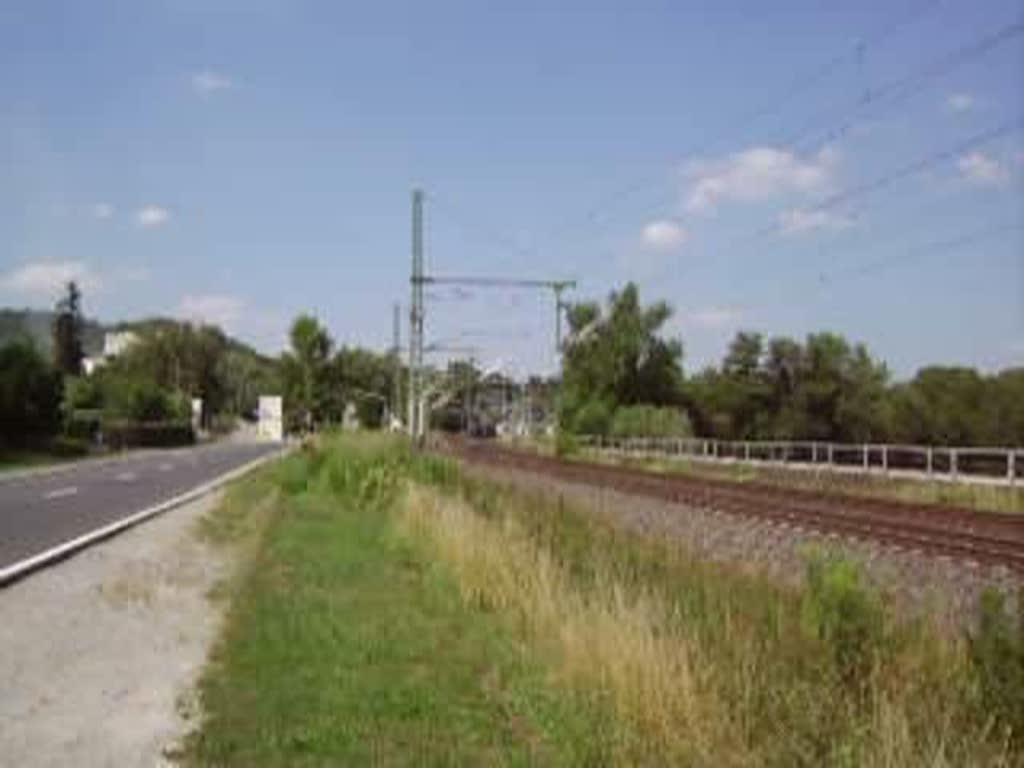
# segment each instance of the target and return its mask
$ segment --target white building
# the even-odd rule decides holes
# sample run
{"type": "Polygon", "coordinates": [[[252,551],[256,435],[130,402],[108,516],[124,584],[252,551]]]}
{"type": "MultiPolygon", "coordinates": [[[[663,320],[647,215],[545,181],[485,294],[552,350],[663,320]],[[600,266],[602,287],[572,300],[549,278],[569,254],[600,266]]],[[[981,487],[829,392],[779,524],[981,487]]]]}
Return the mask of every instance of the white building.
{"type": "Polygon", "coordinates": [[[130,331],[111,332],[107,332],[104,337],[103,357],[108,359],[115,358],[125,352],[129,347],[138,342],[139,338],[135,332],[130,331]]]}

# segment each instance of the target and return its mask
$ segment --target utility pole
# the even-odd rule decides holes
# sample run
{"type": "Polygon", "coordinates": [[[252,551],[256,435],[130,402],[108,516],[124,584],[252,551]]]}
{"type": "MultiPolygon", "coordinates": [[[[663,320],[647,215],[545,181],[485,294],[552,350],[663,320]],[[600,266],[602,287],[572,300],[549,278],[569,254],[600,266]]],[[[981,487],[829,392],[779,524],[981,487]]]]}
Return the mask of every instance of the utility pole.
{"type": "Polygon", "coordinates": [[[390,407],[390,414],[391,420],[400,419],[401,405],[401,340],[400,336],[401,316],[401,305],[397,301],[393,306],[393,335],[392,354],[393,376],[393,388],[390,407]]]}
{"type": "Polygon", "coordinates": [[[421,369],[423,357],[423,323],[424,319],[423,296],[423,240],[422,236],[423,216],[423,191],[415,188],[412,194],[412,258],[410,318],[408,428],[411,439],[416,443],[423,433],[419,403],[421,384],[421,369]]]}

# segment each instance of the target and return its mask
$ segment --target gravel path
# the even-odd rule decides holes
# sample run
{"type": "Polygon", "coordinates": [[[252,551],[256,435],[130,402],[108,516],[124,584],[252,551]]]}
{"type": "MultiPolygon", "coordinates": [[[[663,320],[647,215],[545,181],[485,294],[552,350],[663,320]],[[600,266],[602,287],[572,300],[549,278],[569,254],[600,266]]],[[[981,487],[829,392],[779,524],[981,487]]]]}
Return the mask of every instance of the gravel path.
{"type": "Polygon", "coordinates": [[[195,533],[196,521],[220,499],[217,493],[172,511],[0,591],[0,764],[14,766],[152,766],[166,764],[165,752],[173,747],[189,727],[184,715],[196,679],[218,630],[220,614],[206,595],[226,571],[226,556],[199,541],[195,533]]]}
{"type": "Polygon", "coordinates": [[[1024,585],[1019,577],[1003,566],[982,566],[867,541],[854,540],[764,520],[626,494],[614,490],[561,480],[517,469],[463,464],[465,470],[496,482],[508,484],[527,491],[563,496],[569,501],[620,526],[648,534],[672,536],[697,557],[727,563],[742,570],[768,576],[782,583],[799,584],[805,572],[806,552],[812,546],[830,552],[838,552],[861,563],[868,582],[889,596],[896,611],[914,613],[925,611],[947,626],[960,627],[974,620],[978,599],[985,588],[993,587],[1007,594],[1012,611],[1024,585]]]}

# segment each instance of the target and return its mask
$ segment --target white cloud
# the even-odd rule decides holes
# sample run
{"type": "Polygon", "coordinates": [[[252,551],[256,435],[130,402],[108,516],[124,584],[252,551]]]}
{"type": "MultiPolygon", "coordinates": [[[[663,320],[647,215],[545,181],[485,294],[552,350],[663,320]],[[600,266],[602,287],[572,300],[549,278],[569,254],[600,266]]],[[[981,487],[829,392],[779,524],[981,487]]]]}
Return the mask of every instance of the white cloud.
{"type": "Polygon", "coordinates": [[[949,110],[954,112],[961,113],[969,111],[974,107],[974,99],[972,95],[968,93],[961,92],[950,94],[946,100],[946,105],[949,110]]]}
{"type": "Polygon", "coordinates": [[[216,325],[225,330],[237,330],[240,321],[245,311],[245,301],[235,296],[220,294],[189,294],[184,296],[179,303],[176,313],[181,318],[195,322],[216,325]]]}
{"type": "Polygon", "coordinates": [[[688,233],[682,225],[670,220],[659,220],[648,223],[642,230],[642,241],[648,247],[655,250],[670,250],[681,246],[688,239],[688,233]]]}
{"type": "Polygon", "coordinates": [[[686,210],[701,212],[713,210],[718,203],[729,200],[742,201],[765,200],[792,193],[808,193],[820,188],[830,179],[835,160],[835,153],[827,147],[815,156],[804,159],[789,151],[768,147],[754,147],[732,155],[724,161],[710,164],[697,165],[695,169],[697,178],[686,199],[686,210]]]}
{"type": "Polygon", "coordinates": [[[980,152],[975,151],[958,158],[957,167],[963,176],[974,183],[988,185],[998,185],[1003,184],[1009,180],[1009,173],[999,162],[980,152]]]}
{"type": "Polygon", "coordinates": [[[717,330],[735,325],[740,321],[742,314],[739,310],[727,307],[708,307],[691,312],[684,316],[684,324],[704,329],[717,330]]]}
{"type": "Polygon", "coordinates": [[[6,292],[23,299],[56,299],[65,284],[74,280],[85,293],[97,292],[101,287],[101,280],[87,265],[79,261],[39,261],[26,263],[0,276],[0,288],[6,292]]]}
{"type": "Polygon", "coordinates": [[[136,217],[139,226],[143,228],[154,228],[164,224],[170,219],[170,210],[156,205],[149,205],[139,210],[136,217]]]}
{"type": "Polygon", "coordinates": [[[114,214],[114,209],[111,204],[102,202],[94,205],[92,209],[92,212],[95,218],[100,219],[106,219],[111,218],[114,214]]]}
{"type": "Polygon", "coordinates": [[[192,76],[192,86],[194,91],[198,94],[205,97],[210,95],[216,92],[229,89],[233,87],[233,82],[228,76],[209,70],[196,73],[192,76]]]}
{"type": "Polygon", "coordinates": [[[779,229],[782,234],[792,235],[824,229],[833,230],[841,230],[852,226],[853,220],[848,216],[826,210],[808,210],[800,208],[793,208],[782,212],[779,216],[779,229]]]}

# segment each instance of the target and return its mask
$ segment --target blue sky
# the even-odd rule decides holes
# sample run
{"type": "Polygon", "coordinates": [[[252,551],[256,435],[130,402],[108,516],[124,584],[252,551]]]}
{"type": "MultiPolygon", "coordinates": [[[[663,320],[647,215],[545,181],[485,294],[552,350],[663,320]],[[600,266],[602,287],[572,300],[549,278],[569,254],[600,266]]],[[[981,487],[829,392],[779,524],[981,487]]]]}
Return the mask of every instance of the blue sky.
{"type": "MultiPolygon", "coordinates": [[[[0,305],[51,306],[58,282],[72,275],[85,285],[87,312],[109,321],[158,313],[213,320],[267,350],[276,351],[295,312],[314,310],[339,341],[385,347],[390,341],[392,303],[408,301],[409,193],[417,184],[427,191],[427,263],[433,273],[577,278],[580,297],[602,297],[629,278],[638,281],[645,299],[665,298],[677,308],[670,331],[684,339],[688,371],[718,359],[737,328],[797,336],[827,328],[864,342],[902,377],[922,364],[963,362],[991,369],[1024,362],[1024,3],[1020,0],[859,2],[479,2],[341,3],[274,0],[61,2],[13,0],[0,9],[0,305]]],[[[480,361],[520,373],[552,367],[551,297],[533,292],[432,290],[427,320],[429,340],[476,346],[480,361]]]]}

